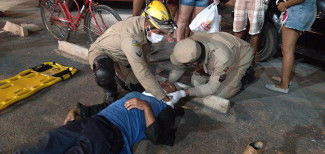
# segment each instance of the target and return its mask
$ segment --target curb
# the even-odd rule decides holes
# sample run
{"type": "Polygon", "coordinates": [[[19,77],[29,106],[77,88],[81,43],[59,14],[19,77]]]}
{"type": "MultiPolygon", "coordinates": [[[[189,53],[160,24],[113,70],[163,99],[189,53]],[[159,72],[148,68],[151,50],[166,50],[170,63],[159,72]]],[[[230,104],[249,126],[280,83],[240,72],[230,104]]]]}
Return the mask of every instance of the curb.
{"type": "Polygon", "coordinates": [[[78,45],[65,41],[58,41],[58,48],[59,50],[64,52],[73,56],[75,56],[83,60],[88,61],[88,49],[84,47],[78,45]]]}

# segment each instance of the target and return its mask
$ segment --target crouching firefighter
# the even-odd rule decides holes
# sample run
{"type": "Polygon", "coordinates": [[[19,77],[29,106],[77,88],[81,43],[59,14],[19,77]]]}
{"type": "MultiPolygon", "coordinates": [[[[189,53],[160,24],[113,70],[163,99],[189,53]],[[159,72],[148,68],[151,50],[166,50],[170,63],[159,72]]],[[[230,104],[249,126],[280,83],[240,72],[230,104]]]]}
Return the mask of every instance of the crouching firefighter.
{"type": "Polygon", "coordinates": [[[169,75],[169,81],[173,83],[182,77],[187,67],[195,67],[203,71],[194,71],[191,81],[193,87],[189,88],[189,89],[177,91],[171,94],[175,98],[179,99],[188,96],[210,98],[211,95],[227,99],[233,97],[240,89],[242,85],[241,80],[252,61],[253,57],[253,49],[248,43],[230,34],[224,32],[208,33],[196,32],[191,37],[178,42],[175,47],[170,57],[171,62],[175,65],[169,75]]]}
{"type": "Polygon", "coordinates": [[[93,43],[89,49],[89,62],[95,74],[96,80],[99,86],[103,87],[105,94],[104,101],[108,103],[112,102],[117,99],[117,86],[116,82],[121,85],[124,89],[131,91],[136,91],[141,92],[145,90],[150,93],[151,93],[159,100],[170,103],[172,102],[160,86],[155,77],[150,71],[148,67],[148,57],[151,47],[151,43],[157,43],[162,40],[163,36],[177,28],[172,17],[172,14],[164,2],[156,1],[151,1],[144,10],[143,16],[132,17],[117,23],[112,26],[101,36],[93,43]]]}

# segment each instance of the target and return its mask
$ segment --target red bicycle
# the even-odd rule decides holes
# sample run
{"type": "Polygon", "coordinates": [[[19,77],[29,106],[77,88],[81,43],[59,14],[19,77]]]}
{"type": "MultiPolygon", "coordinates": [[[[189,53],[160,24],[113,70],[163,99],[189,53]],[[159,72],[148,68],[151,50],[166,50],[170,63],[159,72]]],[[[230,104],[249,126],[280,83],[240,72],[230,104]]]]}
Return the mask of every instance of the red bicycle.
{"type": "Polygon", "coordinates": [[[70,31],[72,30],[76,32],[81,22],[81,18],[84,18],[84,30],[86,30],[90,41],[92,43],[112,25],[117,22],[122,20],[120,16],[111,8],[105,5],[99,5],[91,0],[86,0],[80,10],[80,8],[76,0],[41,0],[41,14],[42,20],[45,26],[48,31],[55,39],[60,40],[68,40],[70,35],[70,31]],[[78,15],[73,16],[69,10],[69,4],[71,4],[71,1],[73,1],[77,7],[78,11],[78,15]]]}

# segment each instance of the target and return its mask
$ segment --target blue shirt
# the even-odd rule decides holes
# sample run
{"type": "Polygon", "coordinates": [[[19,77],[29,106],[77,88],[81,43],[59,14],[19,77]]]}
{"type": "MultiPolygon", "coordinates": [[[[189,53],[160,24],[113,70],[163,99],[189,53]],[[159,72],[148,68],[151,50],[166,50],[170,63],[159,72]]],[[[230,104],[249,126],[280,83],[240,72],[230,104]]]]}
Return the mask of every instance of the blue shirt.
{"type": "Polygon", "coordinates": [[[118,127],[123,137],[124,142],[125,146],[121,152],[122,153],[131,153],[131,147],[136,143],[145,137],[146,122],[145,121],[144,111],[138,109],[134,109],[128,110],[124,107],[125,102],[130,99],[134,98],[138,98],[146,102],[150,105],[152,110],[155,117],[157,117],[160,112],[167,106],[162,100],[158,100],[154,97],[144,95],[138,92],[131,92],[122,98],[116,101],[97,114],[101,115],[107,118],[111,122],[118,127]]]}

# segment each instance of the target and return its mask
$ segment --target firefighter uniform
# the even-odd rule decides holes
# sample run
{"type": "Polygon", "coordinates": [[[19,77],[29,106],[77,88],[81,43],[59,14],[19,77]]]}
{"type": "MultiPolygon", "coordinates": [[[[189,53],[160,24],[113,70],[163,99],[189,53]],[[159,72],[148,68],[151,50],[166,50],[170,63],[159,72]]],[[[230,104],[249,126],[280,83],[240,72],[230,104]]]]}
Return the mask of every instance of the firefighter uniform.
{"type": "Polygon", "coordinates": [[[195,43],[197,41],[203,44],[205,50],[199,51],[200,45],[192,46],[186,43],[180,46],[176,45],[173,54],[170,56],[171,62],[175,65],[169,76],[169,82],[175,82],[183,75],[186,66],[185,63],[193,62],[193,59],[197,59],[201,54],[201,52],[205,55],[199,66],[203,68],[204,72],[210,75],[206,79],[195,72],[192,77],[192,84],[194,87],[188,89],[189,96],[202,97],[210,95],[216,95],[225,98],[229,98],[236,94],[241,89],[241,79],[252,62],[253,56],[253,48],[246,42],[228,33],[223,32],[209,33],[196,32],[195,34],[190,37],[188,41],[195,43]]]}
{"type": "Polygon", "coordinates": [[[141,16],[137,17],[132,17],[125,20],[117,23],[112,26],[101,36],[93,43],[89,49],[89,62],[93,70],[93,66],[95,58],[103,55],[107,55],[116,64],[120,67],[122,72],[126,78],[126,86],[140,82],[144,89],[149,92],[153,94],[156,98],[160,100],[166,97],[165,93],[156,80],[154,75],[150,71],[148,65],[148,57],[151,45],[147,42],[144,25],[145,21],[145,17],[141,16]]]}

